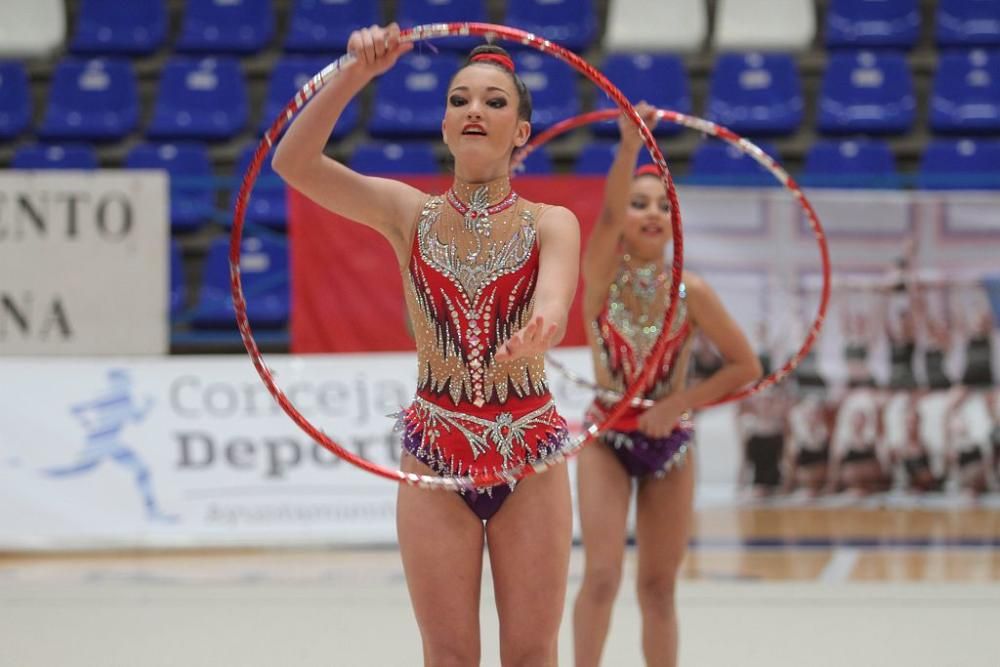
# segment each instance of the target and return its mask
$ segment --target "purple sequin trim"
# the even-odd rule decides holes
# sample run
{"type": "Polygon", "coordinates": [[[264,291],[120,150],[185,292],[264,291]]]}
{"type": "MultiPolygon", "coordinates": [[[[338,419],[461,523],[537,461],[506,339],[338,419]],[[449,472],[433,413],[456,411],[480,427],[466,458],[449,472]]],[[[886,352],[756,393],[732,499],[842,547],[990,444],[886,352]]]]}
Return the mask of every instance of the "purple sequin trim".
{"type": "Polygon", "coordinates": [[[692,428],[675,428],[666,438],[653,438],[640,431],[623,432],[609,431],[600,437],[604,443],[610,446],[611,450],[630,476],[640,478],[651,476],[655,478],[662,478],[673,469],[683,464],[688,454],[693,433],[692,428]]]}

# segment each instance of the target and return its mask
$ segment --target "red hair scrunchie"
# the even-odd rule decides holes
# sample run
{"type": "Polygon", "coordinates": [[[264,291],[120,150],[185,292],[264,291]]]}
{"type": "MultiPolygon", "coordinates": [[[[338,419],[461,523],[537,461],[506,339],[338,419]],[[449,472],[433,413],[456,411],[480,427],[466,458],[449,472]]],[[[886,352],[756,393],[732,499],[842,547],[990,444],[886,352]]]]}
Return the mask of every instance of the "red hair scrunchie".
{"type": "Polygon", "coordinates": [[[652,164],[646,164],[637,168],[634,173],[633,177],[636,178],[645,175],[651,175],[659,177],[659,172],[656,166],[652,164]]]}
{"type": "Polygon", "coordinates": [[[470,62],[492,62],[499,65],[513,74],[515,70],[514,62],[511,58],[501,54],[493,53],[481,53],[473,56],[470,60],[470,62]]]}

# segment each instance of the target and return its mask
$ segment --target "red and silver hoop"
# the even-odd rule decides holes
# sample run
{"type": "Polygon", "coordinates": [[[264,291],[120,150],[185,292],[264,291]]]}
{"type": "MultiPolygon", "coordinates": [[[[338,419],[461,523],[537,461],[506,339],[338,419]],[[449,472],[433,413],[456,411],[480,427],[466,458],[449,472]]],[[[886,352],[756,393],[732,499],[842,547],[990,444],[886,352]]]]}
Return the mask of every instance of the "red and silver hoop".
{"type": "MultiPolygon", "coordinates": [[[[650,355],[644,372],[602,423],[589,427],[585,433],[574,439],[556,455],[497,474],[489,473],[463,477],[422,475],[389,469],[357,456],[333,441],[325,432],[311,424],[291,402],[276,382],[272,372],[265,364],[251,331],[240,275],[240,248],[247,202],[264,160],[283,129],[303,106],[340,71],[355,62],[353,54],[345,54],[325,68],[304,85],[269,128],[260,142],[244,175],[235,207],[229,254],[232,293],[237,322],[242,339],[255,368],[268,390],[280,406],[299,427],[316,442],[339,457],[362,469],[388,479],[426,488],[459,491],[511,482],[560,462],[580,449],[585,443],[618,419],[627,410],[629,402],[641,391],[666,351],[669,336],[661,336],[650,355]]],[[[638,129],[666,190],[672,207],[671,223],[674,236],[674,246],[670,300],[664,319],[665,323],[672,321],[678,302],[683,260],[683,241],[679,205],[672,179],[662,154],[652,134],[627,99],[607,78],[579,56],[548,40],[518,29],[486,23],[447,23],[417,26],[401,32],[400,39],[409,42],[446,37],[474,35],[517,42],[553,56],[568,64],[597,85],[638,129]]]]}
{"type": "MultiPolygon", "coordinates": [[[[828,246],[823,228],[814,209],[800,187],[781,165],[751,141],[725,127],[704,119],[665,109],[658,109],[656,118],[697,130],[706,135],[721,139],[751,157],[774,176],[796,199],[802,209],[816,240],[821,260],[823,281],[819,303],[815,317],[800,348],[781,368],[756,383],[709,404],[716,405],[740,400],[779,382],[792,373],[813,346],[824,323],[831,291],[831,270],[828,246]]],[[[512,171],[516,170],[533,151],[562,134],[589,124],[613,119],[620,115],[618,111],[609,109],[586,113],[561,121],[535,136],[514,156],[512,171]]],[[[611,401],[624,398],[621,394],[600,388],[596,384],[577,375],[549,355],[547,362],[574,383],[601,393],[611,401]]],[[[629,399],[631,406],[650,407],[656,402],[634,396],[629,399]]]]}

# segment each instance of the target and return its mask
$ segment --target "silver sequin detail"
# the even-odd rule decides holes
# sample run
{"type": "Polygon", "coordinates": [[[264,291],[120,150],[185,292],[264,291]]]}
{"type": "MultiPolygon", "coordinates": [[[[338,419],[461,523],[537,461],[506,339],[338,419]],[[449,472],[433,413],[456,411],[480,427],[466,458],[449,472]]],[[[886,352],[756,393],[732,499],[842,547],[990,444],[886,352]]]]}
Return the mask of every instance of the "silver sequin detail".
{"type": "Polygon", "coordinates": [[[422,256],[427,263],[461,288],[462,292],[470,306],[478,300],[481,290],[499,277],[516,271],[521,268],[531,255],[536,237],[533,216],[522,213],[523,223],[506,242],[489,244],[486,248],[485,257],[471,256],[478,261],[472,262],[460,257],[454,243],[441,241],[432,231],[440,217],[440,196],[431,199],[437,201],[432,207],[428,201],[418,223],[418,244],[422,256]]]}

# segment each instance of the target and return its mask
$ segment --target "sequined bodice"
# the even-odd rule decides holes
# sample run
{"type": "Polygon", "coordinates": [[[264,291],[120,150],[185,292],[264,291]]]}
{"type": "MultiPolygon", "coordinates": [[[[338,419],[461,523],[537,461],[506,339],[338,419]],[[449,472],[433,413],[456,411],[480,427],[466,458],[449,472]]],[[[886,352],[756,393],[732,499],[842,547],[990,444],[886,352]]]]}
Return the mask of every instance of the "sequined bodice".
{"type": "Polygon", "coordinates": [[[548,395],[542,355],[503,363],[493,359],[499,345],[527,323],[531,313],[538,274],[538,252],[535,223],[539,207],[504,193],[503,184],[494,182],[465,193],[455,192],[427,199],[418,218],[405,284],[408,309],[413,322],[419,367],[418,392],[430,401],[443,402],[447,396],[454,406],[467,401],[478,407],[488,404],[504,404],[509,398],[548,395]]]}
{"type": "MultiPolygon", "coordinates": [[[[603,308],[592,322],[588,336],[594,358],[596,379],[599,385],[617,392],[623,392],[638,375],[662,331],[664,318],[669,301],[669,282],[656,286],[648,301],[635,297],[635,273],[623,264],[611,285],[603,308]]],[[[645,392],[645,397],[655,399],[667,394],[675,387],[674,377],[684,378],[692,331],[686,312],[686,286],[682,283],[679,289],[680,300],[671,325],[669,351],[664,357],[655,382],[645,392]]]]}

